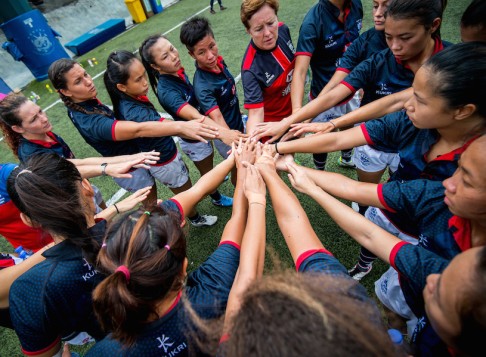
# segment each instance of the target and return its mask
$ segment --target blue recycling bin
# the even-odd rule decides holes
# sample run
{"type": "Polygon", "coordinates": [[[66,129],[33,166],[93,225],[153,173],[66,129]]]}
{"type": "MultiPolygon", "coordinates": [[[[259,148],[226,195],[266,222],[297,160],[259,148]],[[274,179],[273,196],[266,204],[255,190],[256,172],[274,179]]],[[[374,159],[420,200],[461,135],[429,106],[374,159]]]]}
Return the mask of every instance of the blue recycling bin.
{"type": "Polygon", "coordinates": [[[161,2],[161,0],[149,0],[150,4],[151,7],[154,14],[157,14],[163,11],[163,6],[161,2]]]}
{"type": "Polygon", "coordinates": [[[36,9],[22,14],[0,25],[8,41],[3,43],[2,48],[8,51],[16,61],[22,61],[29,69],[37,80],[41,81],[47,78],[48,69],[51,63],[60,58],[71,58],[57,39],[60,35],[48,26],[47,21],[39,10],[36,9]]]}

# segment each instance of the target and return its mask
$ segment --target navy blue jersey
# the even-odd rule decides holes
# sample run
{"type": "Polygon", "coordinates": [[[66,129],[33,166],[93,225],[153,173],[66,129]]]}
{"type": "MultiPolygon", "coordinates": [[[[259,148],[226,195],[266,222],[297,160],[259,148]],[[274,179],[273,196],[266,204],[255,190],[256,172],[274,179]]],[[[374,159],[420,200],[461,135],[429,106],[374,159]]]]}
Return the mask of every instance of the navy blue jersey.
{"type": "Polygon", "coordinates": [[[381,151],[391,153],[399,153],[400,157],[400,162],[397,170],[391,175],[390,180],[400,180],[407,181],[422,178],[437,181],[442,181],[451,176],[457,168],[457,162],[460,156],[475,138],[468,141],[465,145],[450,152],[439,156],[427,162],[426,157],[431,148],[439,139],[439,133],[434,129],[419,129],[415,127],[405,112],[401,111],[386,115],[382,118],[369,121],[360,125],[368,144],[374,148],[381,151]]]}
{"type": "MultiPolygon", "coordinates": [[[[177,72],[177,76],[166,74],[159,74],[158,76],[157,95],[159,102],[166,112],[171,115],[174,120],[179,121],[186,121],[179,116],[180,111],[187,105],[194,107],[197,111],[201,112],[200,105],[196,97],[194,89],[187,76],[183,67],[177,72]]],[[[193,143],[198,142],[197,140],[183,139],[184,141],[193,143]]]]}
{"type": "MultiPolygon", "coordinates": [[[[9,296],[11,317],[17,335],[20,341],[22,349],[25,354],[39,354],[51,348],[62,339],[71,339],[81,332],[86,332],[96,339],[100,339],[104,336],[93,313],[91,293],[103,278],[85,259],[80,248],[65,240],[42,253],[46,260],[36,265],[21,276],[12,285],[9,296]]],[[[100,241],[106,225],[105,221],[101,221],[89,230],[91,235],[100,241]]]]}
{"type": "Polygon", "coordinates": [[[405,182],[397,181],[392,181],[378,186],[378,193],[381,201],[388,211],[396,213],[403,225],[412,225],[417,227],[419,241],[418,245],[446,259],[451,259],[461,252],[471,247],[471,236],[466,234],[454,235],[454,233],[460,230],[458,228],[452,229],[450,223],[453,216],[444,201],[444,188],[441,181],[419,180],[414,180],[405,182]]]}
{"type": "Polygon", "coordinates": [[[376,53],[388,48],[384,34],[384,31],[378,31],[373,27],[363,33],[356,39],[352,43],[347,49],[343,55],[339,60],[337,71],[341,71],[349,73],[363,61],[367,59],[376,53]]]}
{"type": "Polygon", "coordinates": [[[71,120],[85,141],[91,146],[100,154],[107,157],[122,155],[130,155],[140,152],[137,144],[135,140],[117,141],[115,134],[115,127],[118,121],[111,110],[96,99],[92,99],[81,103],[76,103],[89,112],[96,109],[106,113],[106,115],[94,113],[92,114],[87,114],[68,108],[68,113],[71,120]]]}
{"type": "Polygon", "coordinates": [[[68,159],[76,158],[69,147],[64,141],[61,137],[52,132],[48,132],[47,135],[54,141],[30,140],[26,139],[22,137],[19,144],[18,151],[18,156],[20,161],[23,162],[27,161],[32,155],[40,153],[54,153],[61,157],[68,159]]]}
{"type": "MultiPolygon", "coordinates": [[[[146,96],[142,96],[136,99],[130,97],[126,95],[122,95],[120,99],[119,106],[120,119],[137,122],[158,121],[163,121],[156,109],[146,96]]],[[[140,151],[146,152],[154,150],[160,152],[160,157],[157,163],[159,165],[166,164],[174,160],[177,155],[177,148],[174,141],[171,136],[164,136],[166,137],[144,138],[140,138],[136,139],[140,151]]]]}
{"type": "Polygon", "coordinates": [[[244,128],[241,116],[235,82],[234,78],[229,71],[221,55],[217,61],[220,72],[218,73],[200,69],[196,62],[196,70],[193,81],[196,96],[201,106],[201,110],[205,115],[209,115],[212,111],[219,108],[229,128],[243,132],[244,128]]]}
{"type": "Polygon", "coordinates": [[[300,28],[296,56],[302,55],[311,56],[310,65],[312,72],[311,95],[314,99],[329,81],[333,75],[338,65],[338,61],[342,56],[347,47],[358,37],[361,29],[363,14],[362,5],[360,0],[351,0],[349,7],[345,9],[344,23],[339,20],[340,10],[328,0],[320,0],[317,4],[312,7],[307,13],[300,28]]]}
{"type": "MultiPolygon", "coordinates": [[[[194,328],[191,324],[185,305],[180,301],[180,294],[176,301],[166,314],[158,320],[147,325],[140,333],[134,345],[130,348],[124,348],[121,343],[113,339],[110,335],[98,343],[88,352],[87,356],[182,356],[190,356],[189,344],[191,346],[191,351],[200,355],[200,351],[192,350],[195,346],[186,335],[189,330],[194,328]]],[[[229,294],[239,263],[240,250],[232,244],[227,244],[223,242],[200,267],[189,275],[184,292],[190,305],[202,319],[211,319],[219,317],[224,314],[229,294]]]]}
{"type": "MultiPolygon", "coordinates": [[[[406,65],[397,60],[390,49],[388,48],[384,50],[374,54],[369,58],[358,65],[351,72],[341,83],[345,85],[354,92],[360,89],[364,90],[362,105],[364,105],[388,95],[404,90],[412,86],[415,73],[406,65]]],[[[449,45],[448,43],[443,43],[439,38],[435,38],[434,55],[449,45]]]]}
{"type": "Polygon", "coordinates": [[[418,356],[449,356],[448,347],[441,340],[433,329],[429,322],[425,312],[422,292],[426,285],[426,279],[428,275],[433,274],[442,273],[450,261],[439,256],[427,250],[422,247],[400,242],[393,249],[390,255],[390,264],[399,272],[400,278],[400,284],[407,303],[419,320],[412,335],[411,340],[412,344],[418,349],[416,351],[418,356]]]}
{"type": "Polygon", "coordinates": [[[195,95],[195,91],[186,74],[182,67],[177,73],[177,76],[169,74],[159,74],[158,76],[157,95],[159,102],[166,112],[171,115],[174,120],[181,121],[186,121],[182,118],[178,116],[183,107],[189,104],[197,110],[200,111],[200,105],[195,95]]]}
{"type": "MultiPolygon", "coordinates": [[[[426,179],[436,181],[442,181],[452,176],[458,166],[457,162],[464,151],[472,142],[475,138],[470,140],[462,147],[440,156],[428,162],[426,160],[427,154],[431,148],[439,139],[439,133],[434,129],[418,129],[411,122],[405,112],[401,111],[389,114],[384,117],[361,124],[361,128],[368,144],[378,150],[391,153],[399,153],[400,161],[398,168],[390,177],[390,181],[407,181],[419,179],[426,179]]],[[[417,227],[402,220],[398,214],[387,210],[382,210],[386,217],[403,232],[418,238],[419,232],[417,227]]]]}
{"type": "Polygon", "coordinates": [[[290,94],[290,87],[295,63],[294,58],[295,50],[291,38],[289,29],[284,23],[279,23],[277,44],[274,50],[268,51],[262,50],[255,46],[253,40],[250,41],[242,61],[242,79],[245,99],[244,106],[247,109],[264,108],[264,122],[271,122],[279,121],[292,114],[292,108],[290,94]]]}

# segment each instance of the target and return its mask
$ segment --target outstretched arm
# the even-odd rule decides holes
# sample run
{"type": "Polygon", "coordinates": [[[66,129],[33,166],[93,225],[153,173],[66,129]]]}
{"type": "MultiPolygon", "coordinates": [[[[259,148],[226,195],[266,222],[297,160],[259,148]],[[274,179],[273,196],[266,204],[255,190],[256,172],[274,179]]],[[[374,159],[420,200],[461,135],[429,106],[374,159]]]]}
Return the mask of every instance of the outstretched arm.
{"type": "Polygon", "coordinates": [[[111,164],[122,163],[129,161],[139,160],[141,162],[148,164],[154,164],[158,161],[160,156],[160,152],[153,151],[149,152],[143,152],[131,155],[122,155],[110,157],[92,157],[81,159],[67,159],[77,166],[88,165],[100,165],[103,163],[111,164]]]}
{"type": "Polygon", "coordinates": [[[313,135],[295,140],[278,143],[270,146],[274,153],[286,154],[299,152],[302,153],[319,153],[330,152],[347,149],[367,144],[366,139],[360,127],[354,127],[354,128],[341,132],[313,135]]]}
{"type": "Polygon", "coordinates": [[[187,104],[182,108],[178,114],[178,116],[184,119],[189,121],[194,120],[201,119],[201,117],[205,117],[205,124],[209,125],[218,129],[218,138],[228,145],[231,145],[232,142],[237,142],[239,139],[239,137],[245,137],[247,136],[237,131],[229,129],[225,122],[224,125],[221,125],[209,117],[201,115],[198,110],[189,104],[187,104]]]}
{"type": "Polygon", "coordinates": [[[263,137],[268,136],[272,136],[272,139],[268,142],[272,142],[282,135],[290,128],[292,124],[298,123],[313,118],[319,114],[335,106],[352,94],[352,91],[344,85],[340,84],[325,94],[314,99],[288,117],[283,119],[279,122],[275,123],[264,123],[258,124],[256,129],[253,131],[252,136],[255,140],[259,140],[263,137]]]}
{"type": "Polygon", "coordinates": [[[319,187],[330,194],[344,199],[357,202],[363,205],[372,206],[380,208],[385,208],[381,202],[378,195],[378,184],[357,181],[341,174],[313,169],[301,166],[293,162],[293,157],[289,154],[282,160],[286,163],[278,166],[288,173],[288,166],[290,162],[298,172],[302,171],[306,175],[319,187]]]}
{"type": "Polygon", "coordinates": [[[217,128],[204,123],[204,118],[196,120],[190,122],[186,122],[167,120],[161,121],[149,121],[140,123],[129,121],[118,121],[115,127],[115,137],[120,141],[133,139],[143,137],[149,137],[172,136],[177,135],[189,139],[198,140],[203,142],[207,142],[207,139],[215,139],[218,135],[217,128]]]}
{"type": "Polygon", "coordinates": [[[389,263],[390,254],[392,250],[401,240],[382,229],[352,209],[328,194],[321,189],[306,175],[304,171],[297,167],[293,164],[289,164],[289,178],[293,186],[298,190],[310,196],[325,209],[333,220],[347,233],[361,245],[372,252],[385,262],[389,263]]]}
{"type": "Polygon", "coordinates": [[[225,319],[225,330],[229,329],[228,323],[234,314],[238,311],[241,304],[241,297],[253,281],[262,276],[264,267],[265,245],[266,232],[265,226],[266,191],[264,182],[257,169],[252,165],[248,164],[246,170],[246,174],[244,186],[244,192],[248,205],[248,216],[241,246],[239,267],[231,289],[226,310],[225,319]]]}
{"type": "Polygon", "coordinates": [[[262,157],[257,160],[256,165],[265,182],[271,198],[272,203],[279,227],[284,237],[293,259],[295,263],[302,254],[310,250],[323,249],[324,247],[314,231],[306,214],[300,203],[295,195],[279,176],[275,168],[274,160],[267,151],[262,157]]]}
{"type": "MultiPolygon", "coordinates": [[[[151,164],[155,164],[159,157],[155,155],[148,155],[149,158],[144,158],[145,155],[135,154],[137,155],[127,155],[126,157],[130,158],[131,156],[135,157],[130,160],[110,163],[104,162],[107,165],[97,164],[87,164],[79,165],[73,162],[83,178],[89,178],[106,175],[118,178],[128,178],[132,177],[129,171],[133,168],[142,168],[149,169],[151,164]]],[[[92,158],[95,159],[104,159],[102,158],[92,158]]]]}
{"type": "Polygon", "coordinates": [[[231,154],[227,159],[223,161],[206,174],[199,178],[199,179],[191,188],[172,197],[175,200],[181,205],[184,213],[189,212],[197,205],[197,203],[210,193],[215,191],[235,165],[234,154],[231,154]]]}
{"type": "Polygon", "coordinates": [[[317,132],[324,133],[332,131],[337,128],[344,128],[356,124],[384,116],[387,114],[398,111],[404,108],[406,102],[413,94],[413,88],[409,88],[400,92],[389,95],[374,101],[363,106],[338,118],[325,123],[299,124],[292,124],[290,131],[297,137],[308,132],[317,132]]]}

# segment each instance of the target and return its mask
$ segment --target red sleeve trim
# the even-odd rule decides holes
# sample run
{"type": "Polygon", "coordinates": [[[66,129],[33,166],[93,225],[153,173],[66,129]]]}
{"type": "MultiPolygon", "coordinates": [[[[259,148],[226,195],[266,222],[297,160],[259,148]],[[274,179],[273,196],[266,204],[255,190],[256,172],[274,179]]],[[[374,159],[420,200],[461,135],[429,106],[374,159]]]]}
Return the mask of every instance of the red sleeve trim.
{"type": "Polygon", "coordinates": [[[342,71],[348,74],[351,72],[350,70],[345,68],[339,67],[335,70],[338,71],[342,71]]]}
{"type": "Polygon", "coordinates": [[[159,122],[163,122],[165,119],[166,118],[162,117],[159,119],[159,122]]]}
{"type": "Polygon", "coordinates": [[[383,183],[379,183],[377,188],[377,192],[380,203],[384,206],[385,209],[393,213],[396,213],[396,211],[389,206],[386,202],[383,192],[383,183]]]}
{"type": "Polygon", "coordinates": [[[308,52],[296,52],[295,55],[295,57],[300,56],[307,56],[312,57],[312,53],[308,52]]]}
{"type": "Polygon", "coordinates": [[[244,104],[244,108],[247,109],[253,109],[262,108],[264,107],[264,103],[262,101],[261,103],[251,104],[244,104]]]}
{"type": "Polygon", "coordinates": [[[411,244],[410,243],[403,241],[401,241],[394,246],[390,253],[389,260],[392,267],[399,272],[399,271],[396,266],[395,263],[396,256],[401,248],[405,245],[411,244]]]}
{"type": "Polygon", "coordinates": [[[179,115],[180,111],[187,105],[190,103],[187,102],[183,104],[177,109],[176,114],[177,115],[179,115]]]}
{"type": "Polygon", "coordinates": [[[112,136],[112,140],[115,141],[117,141],[115,133],[115,128],[118,122],[118,120],[115,120],[112,125],[111,132],[112,136]]]}
{"type": "Polygon", "coordinates": [[[170,199],[169,200],[175,203],[179,210],[181,215],[181,219],[184,219],[185,215],[184,216],[184,211],[180,203],[175,199],[172,198],[170,199]]]}
{"type": "Polygon", "coordinates": [[[362,131],[364,136],[365,136],[365,140],[367,141],[368,145],[374,145],[374,143],[371,138],[367,130],[365,123],[362,123],[360,126],[360,127],[362,131]]]}
{"type": "Polygon", "coordinates": [[[224,333],[221,337],[219,341],[219,345],[220,344],[224,343],[228,341],[230,337],[230,334],[228,333],[224,333]]]}
{"type": "Polygon", "coordinates": [[[278,25],[278,27],[280,27],[284,25],[284,22],[279,22],[278,25]]]}
{"type": "Polygon", "coordinates": [[[208,115],[213,111],[219,108],[219,106],[217,105],[211,108],[207,111],[206,111],[205,115],[208,115]]]}
{"type": "Polygon", "coordinates": [[[30,356],[34,356],[42,354],[48,351],[53,348],[56,344],[60,342],[61,338],[60,337],[56,337],[58,338],[52,343],[48,346],[41,350],[33,352],[26,351],[23,347],[22,350],[22,352],[26,355],[30,356]]]}
{"type": "Polygon", "coordinates": [[[354,87],[345,81],[344,80],[339,83],[342,84],[352,91],[353,95],[357,90],[354,87]]]}
{"type": "Polygon", "coordinates": [[[308,258],[313,255],[317,253],[322,253],[327,254],[331,256],[334,256],[329,251],[324,248],[319,248],[321,249],[313,249],[306,251],[300,255],[297,259],[295,263],[296,267],[296,271],[298,272],[302,263],[308,258]]]}
{"type": "Polygon", "coordinates": [[[235,242],[227,240],[220,242],[218,246],[221,246],[227,244],[232,246],[239,250],[241,250],[241,249],[240,245],[235,242]]]}

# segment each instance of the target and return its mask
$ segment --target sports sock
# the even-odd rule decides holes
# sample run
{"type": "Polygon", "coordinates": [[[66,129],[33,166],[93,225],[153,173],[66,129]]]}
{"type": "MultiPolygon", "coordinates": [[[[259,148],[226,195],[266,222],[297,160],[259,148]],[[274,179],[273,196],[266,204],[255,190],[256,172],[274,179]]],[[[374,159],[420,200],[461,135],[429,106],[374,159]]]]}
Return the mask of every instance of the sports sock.
{"type": "Polygon", "coordinates": [[[341,151],[341,155],[342,159],[347,160],[345,161],[349,161],[351,159],[352,155],[352,149],[348,150],[343,150],[341,151]]]}
{"type": "Polygon", "coordinates": [[[358,267],[361,271],[365,271],[368,270],[369,266],[375,261],[377,257],[371,252],[365,248],[361,247],[359,259],[358,263],[358,267]]]}
{"type": "Polygon", "coordinates": [[[218,201],[220,200],[222,196],[221,195],[219,191],[215,191],[215,192],[209,195],[213,200],[218,201]]]}
{"type": "Polygon", "coordinates": [[[325,168],[326,163],[328,154],[326,153],[321,153],[317,154],[313,154],[313,158],[316,169],[320,170],[324,170],[325,168]]]}
{"type": "Polygon", "coordinates": [[[199,213],[196,213],[194,216],[190,217],[188,217],[190,221],[198,221],[201,217],[199,213]]]}

